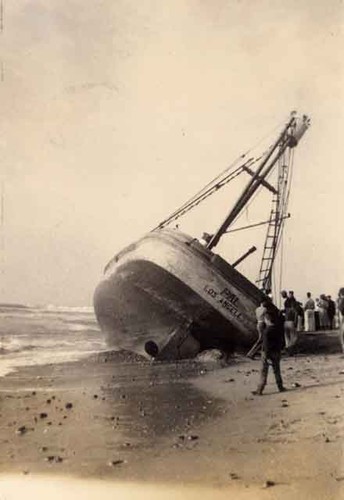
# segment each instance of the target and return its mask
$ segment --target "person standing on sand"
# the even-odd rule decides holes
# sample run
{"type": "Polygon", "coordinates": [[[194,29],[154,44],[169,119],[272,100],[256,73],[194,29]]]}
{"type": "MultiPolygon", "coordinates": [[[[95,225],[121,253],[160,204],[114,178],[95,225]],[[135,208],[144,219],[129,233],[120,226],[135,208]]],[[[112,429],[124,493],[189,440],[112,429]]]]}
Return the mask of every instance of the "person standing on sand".
{"type": "Polygon", "coordinates": [[[284,300],[284,310],[282,311],[284,314],[284,333],[286,349],[288,350],[294,346],[297,340],[297,335],[296,330],[298,319],[297,306],[297,302],[294,295],[294,291],[290,291],[287,293],[284,289],[281,293],[281,295],[284,300]]]}
{"type": "Polygon", "coordinates": [[[307,292],[307,299],[304,306],[305,327],[305,331],[308,332],[313,332],[316,330],[315,323],[315,316],[314,312],[315,308],[315,303],[311,296],[311,292],[307,292]]]}
{"type": "Polygon", "coordinates": [[[316,298],[315,301],[315,312],[314,310],[315,318],[315,329],[316,331],[320,330],[320,326],[319,311],[319,298],[316,298]]]}
{"type": "Polygon", "coordinates": [[[297,319],[297,328],[296,328],[298,332],[302,331],[304,328],[304,311],[302,305],[302,303],[297,301],[296,303],[297,319]]]}
{"type": "Polygon", "coordinates": [[[294,295],[294,291],[289,291],[288,296],[288,297],[285,302],[285,308],[296,307],[297,303],[297,301],[294,295]]]}
{"type": "Polygon", "coordinates": [[[266,309],[265,318],[265,327],[262,334],[261,370],[260,375],[260,380],[256,391],[251,392],[255,395],[262,395],[264,389],[266,385],[269,367],[269,362],[271,362],[275,377],[276,382],[279,392],[284,392],[286,389],[283,384],[280,367],[281,351],[283,347],[283,328],[279,318],[278,311],[273,308],[272,304],[268,304],[266,309]]]}
{"type": "Polygon", "coordinates": [[[296,327],[297,323],[298,315],[296,308],[293,304],[292,306],[286,309],[285,313],[284,332],[286,349],[289,353],[295,345],[297,341],[298,337],[296,327]]]}
{"type": "Polygon", "coordinates": [[[288,293],[284,290],[282,290],[281,293],[282,299],[284,300],[283,304],[284,310],[285,310],[295,305],[296,304],[296,300],[293,291],[289,291],[288,293]]]}
{"type": "Polygon", "coordinates": [[[330,295],[328,297],[327,295],[328,307],[327,311],[328,315],[329,329],[332,330],[334,326],[334,319],[336,311],[336,308],[335,303],[332,299],[330,295]]]}
{"type": "Polygon", "coordinates": [[[344,287],[339,289],[337,305],[338,305],[339,325],[339,335],[342,351],[344,355],[344,287]]]}
{"type": "Polygon", "coordinates": [[[263,332],[265,328],[265,314],[267,310],[268,305],[268,301],[267,300],[263,300],[260,305],[255,311],[257,322],[258,339],[257,340],[254,344],[253,346],[247,354],[247,357],[254,359],[256,353],[259,351],[262,339],[263,332]]]}
{"type": "Polygon", "coordinates": [[[318,305],[319,309],[319,316],[320,328],[324,330],[328,329],[328,322],[329,324],[328,317],[328,302],[325,295],[321,293],[320,298],[318,305]]]}
{"type": "Polygon", "coordinates": [[[281,291],[281,296],[283,300],[283,309],[285,310],[288,304],[288,295],[286,291],[284,290],[281,291]]]}

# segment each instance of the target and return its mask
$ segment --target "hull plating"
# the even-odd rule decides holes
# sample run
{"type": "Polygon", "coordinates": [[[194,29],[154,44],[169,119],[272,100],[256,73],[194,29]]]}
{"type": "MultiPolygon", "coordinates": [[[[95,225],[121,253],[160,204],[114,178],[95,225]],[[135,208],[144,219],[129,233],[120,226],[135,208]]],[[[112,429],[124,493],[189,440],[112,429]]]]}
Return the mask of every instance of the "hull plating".
{"type": "MultiPolygon", "coordinates": [[[[211,347],[232,350],[240,345],[247,346],[256,338],[255,309],[262,298],[260,291],[250,282],[221,258],[206,249],[197,241],[176,231],[166,229],[150,233],[136,243],[121,252],[106,267],[104,278],[95,290],[94,302],[95,312],[102,330],[106,333],[109,346],[123,348],[142,353],[146,342],[151,339],[160,347],[166,343],[171,335],[183,324],[190,325],[190,334],[197,339],[199,346],[198,350],[211,347]]],[[[177,357],[183,357],[182,350],[177,357]]]]}

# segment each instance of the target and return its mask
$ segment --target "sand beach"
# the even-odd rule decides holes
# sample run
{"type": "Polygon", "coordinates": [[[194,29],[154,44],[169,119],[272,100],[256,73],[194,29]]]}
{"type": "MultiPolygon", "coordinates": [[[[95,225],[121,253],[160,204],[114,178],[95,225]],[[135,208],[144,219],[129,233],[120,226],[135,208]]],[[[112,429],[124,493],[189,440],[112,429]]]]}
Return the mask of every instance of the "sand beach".
{"type": "Polygon", "coordinates": [[[52,498],[62,489],[66,498],[75,498],[76,493],[86,498],[110,498],[115,491],[128,498],[284,498],[340,499],[344,494],[344,471],[343,448],[344,422],[343,406],[344,384],[344,360],[340,353],[336,332],[302,335],[297,354],[282,359],[282,370],[288,392],[281,394],[277,392],[272,374],[263,396],[254,396],[250,393],[256,387],[259,371],[259,359],[252,361],[240,355],[234,356],[227,364],[210,356],[196,361],[155,364],[137,357],[103,351],[78,360],[18,368],[0,379],[0,499],[22,498],[18,491],[31,491],[35,498],[45,498],[54,483],[52,498]]]}

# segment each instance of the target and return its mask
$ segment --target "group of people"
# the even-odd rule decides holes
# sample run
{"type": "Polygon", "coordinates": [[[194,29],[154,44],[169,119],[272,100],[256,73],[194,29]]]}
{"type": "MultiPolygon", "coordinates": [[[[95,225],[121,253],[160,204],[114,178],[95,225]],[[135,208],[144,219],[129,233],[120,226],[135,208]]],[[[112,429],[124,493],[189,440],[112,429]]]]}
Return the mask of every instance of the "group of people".
{"type": "Polygon", "coordinates": [[[288,312],[288,320],[293,321],[296,331],[314,332],[320,330],[331,330],[337,328],[337,317],[339,325],[339,318],[338,297],[337,306],[330,295],[321,294],[320,297],[313,300],[312,295],[309,291],[307,294],[306,302],[303,304],[296,299],[292,290],[287,293],[284,289],[281,293],[283,301],[283,310],[288,312]]]}
{"type": "Polygon", "coordinates": [[[339,328],[339,334],[342,352],[344,353],[344,288],[340,288],[338,293],[337,306],[332,300],[330,296],[321,295],[317,307],[309,291],[307,297],[304,307],[296,300],[293,291],[282,291],[281,293],[283,300],[283,308],[280,312],[273,304],[269,297],[262,301],[256,312],[258,336],[258,340],[247,355],[253,359],[255,355],[261,347],[261,366],[260,379],[257,390],[252,393],[261,396],[267,381],[268,370],[270,361],[272,366],[279,391],[282,392],[286,390],[283,384],[280,367],[281,353],[284,347],[290,353],[295,345],[297,340],[297,328],[300,321],[300,317],[304,318],[305,328],[308,331],[316,331],[315,317],[316,307],[318,308],[319,320],[322,329],[332,328],[336,310],[338,310],[339,328]]]}
{"type": "Polygon", "coordinates": [[[306,301],[303,308],[304,314],[300,329],[304,329],[306,331],[311,331],[324,330],[336,328],[336,303],[332,299],[330,295],[321,294],[319,298],[313,299],[310,292],[308,292],[306,301]]]}

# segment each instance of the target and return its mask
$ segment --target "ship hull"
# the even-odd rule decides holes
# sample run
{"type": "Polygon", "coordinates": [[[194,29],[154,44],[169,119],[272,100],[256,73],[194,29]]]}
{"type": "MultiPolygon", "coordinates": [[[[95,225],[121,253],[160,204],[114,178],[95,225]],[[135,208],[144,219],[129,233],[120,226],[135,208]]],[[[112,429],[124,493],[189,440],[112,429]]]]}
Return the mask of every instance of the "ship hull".
{"type": "Polygon", "coordinates": [[[164,229],[150,233],[114,257],[107,266],[102,280],[95,291],[94,304],[96,316],[101,328],[105,332],[109,347],[125,349],[143,354],[147,351],[147,342],[157,346],[156,357],[162,359],[175,359],[192,357],[202,350],[210,348],[216,348],[229,352],[239,348],[248,347],[256,338],[255,309],[263,297],[260,291],[249,281],[220,257],[205,248],[197,241],[177,231],[164,229]]]}

